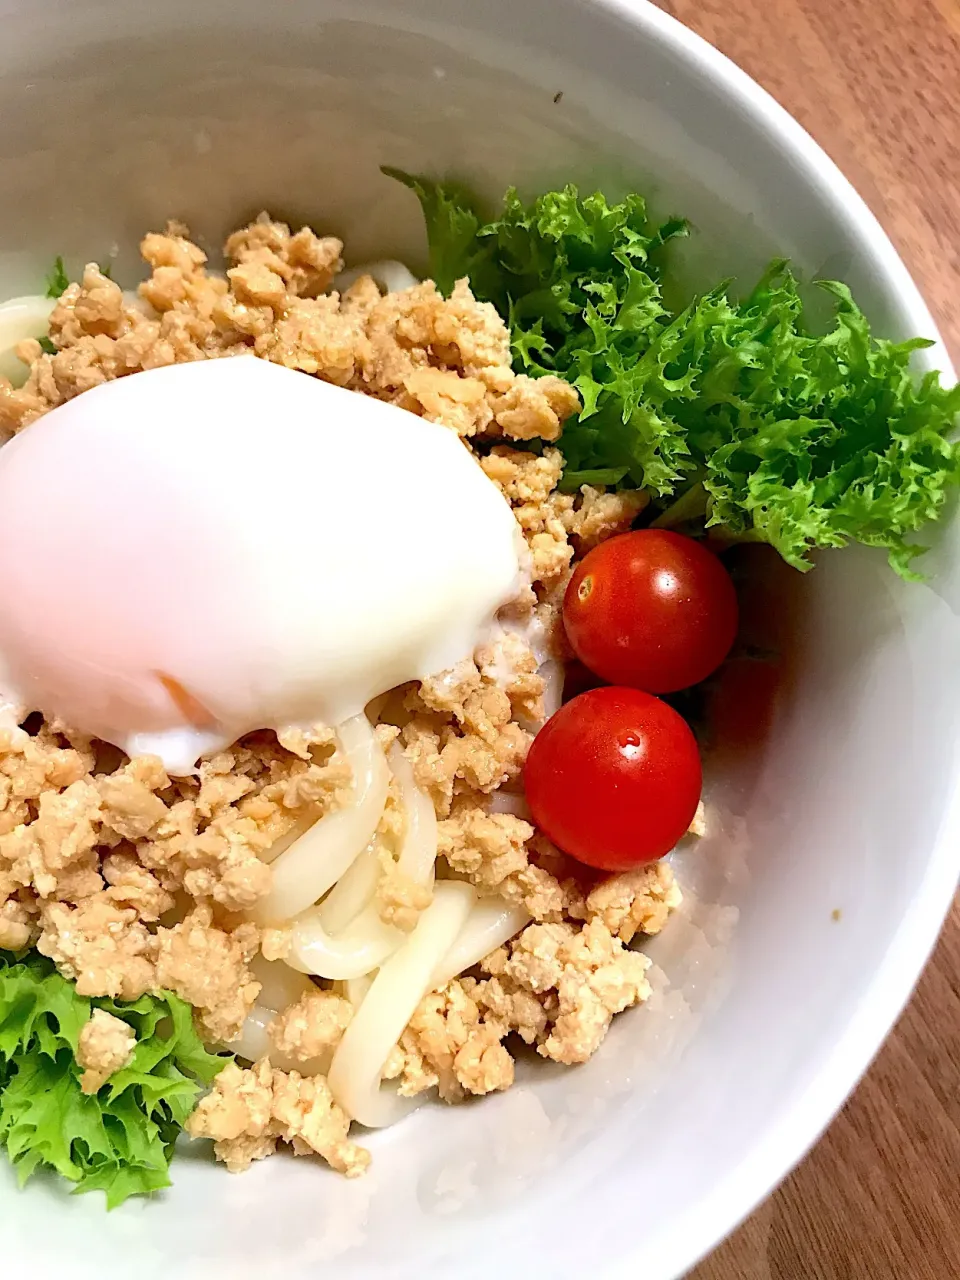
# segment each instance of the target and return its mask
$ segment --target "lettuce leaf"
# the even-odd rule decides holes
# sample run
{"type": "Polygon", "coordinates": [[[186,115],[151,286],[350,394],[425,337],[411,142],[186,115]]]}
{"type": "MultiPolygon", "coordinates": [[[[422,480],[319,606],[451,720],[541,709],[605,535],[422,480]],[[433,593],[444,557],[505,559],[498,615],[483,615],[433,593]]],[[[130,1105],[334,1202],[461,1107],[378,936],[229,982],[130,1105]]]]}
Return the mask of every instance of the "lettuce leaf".
{"type": "Polygon", "coordinates": [[[66,272],[63,257],[59,255],[55,259],[52,269],[47,275],[45,283],[45,296],[50,299],[57,300],[69,286],[70,280],[66,272]]]}
{"type": "MultiPolygon", "coordinates": [[[[63,257],[59,255],[55,258],[53,266],[45,279],[45,297],[56,301],[70,285],[71,281],[66,271],[63,257]]],[[[99,265],[99,269],[106,278],[112,280],[112,264],[108,262],[99,265]]]]}
{"type": "Polygon", "coordinates": [[[960,448],[950,439],[960,407],[960,389],[942,387],[936,374],[915,381],[909,369],[913,352],[929,344],[920,339],[898,344],[875,338],[845,284],[818,282],[831,299],[832,321],[825,333],[812,333],[806,324],[800,288],[786,261],[775,260],[747,298],[735,301],[725,280],[676,311],[665,302],[662,247],[688,231],[680,218],[653,224],[639,195],[611,205],[600,192],[582,197],[572,185],[524,204],[511,188],[499,217],[486,221],[463,188],[387,170],[416,193],[424,211],[433,276],[444,292],[466,274],[478,298],[493,303],[510,326],[515,369],[535,376],[557,373],[577,386],[584,409],[566,425],[560,444],[565,460],[564,487],[572,492],[585,483],[645,488],[655,497],[650,512],[660,525],[698,520],[700,528],[718,526],[729,540],[767,540],[791,565],[808,570],[810,550],[856,542],[883,547],[898,574],[915,578],[909,562],[924,549],[911,544],[911,535],[942,513],[949,491],[960,482],[960,448]]]}
{"type": "Polygon", "coordinates": [[[0,1138],[22,1186],[39,1167],[51,1168],[73,1184],[76,1191],[104,1190],[109,1209],[133,1195],[150,1192],[169,1185],[169,1164],[177,1138],[204,1084],[209,1084],[229,1058],[209,1053],[198,1038],[189,1006],[173,994],[146,995],[131,1003],[104,998],[85,999],[42,957],[33,952],[21,960],[0,951],[0,1138]],[[94,1008],[100,1008],[129,1023],[138,1038],[131,1064],[108,1079],[95,1096],[82,1093],[76,1056],[79,1034],[94,1008]]]}

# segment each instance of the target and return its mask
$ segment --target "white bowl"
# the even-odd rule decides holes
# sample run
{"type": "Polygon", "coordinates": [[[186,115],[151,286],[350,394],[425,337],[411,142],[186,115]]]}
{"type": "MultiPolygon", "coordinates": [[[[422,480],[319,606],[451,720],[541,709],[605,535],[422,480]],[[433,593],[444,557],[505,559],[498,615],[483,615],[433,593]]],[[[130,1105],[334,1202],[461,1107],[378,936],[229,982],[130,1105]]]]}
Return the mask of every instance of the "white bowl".
{"type": "MultiPolygon", "coordinates": [[[[371,1175],[348,1183],[306,1161],[274,1159],[235,1179],[191,1151],[178,1160],[172,1192],[104,1216],[99,1197],[70,1199],[40,1180],[19,1197],[5,1175],[0,1195],[4,1256],[46,1277],[206,1280],[304,1280],[331,1263],[338,1278],[624,1275],[632,1267],[649,1280],[676,1278],[736,1224],[796,1162],[844,1099],[900,1011],[934,942],[960,868],[960,680],[960,564],[954,527],[926,563],[939,573],[929,586],[901,585],[878,554],[832,553],[806,578],[788,572],[797,677],[767,744],[751,763],[713,769],[711,835],[677,861],[687,906],[650,952],[665,976],[650,1006],[617,1019],[603,1050],[584,1068],[531,1070],[510,1093],[458,1109],[432,1108],[374,1139],[371,1175]]],[[[323,0],[171,0],[149,5],[120,0],[1,1],[0,108],[5,199],[0,215],[0,281],[3,297],[33,291],[55,253],[74,264],[118,253],[115,274],[132,281],[138,235],[174,214],[212,241],[262,206],[345,234],[353,260],[392,254],[422,263],[422,235],[413,197],[378,174],[380,164],[463,174],[490,195],[517,181],[531,190],[571,179],[616,190],[632,184],[693,219],[699,234],[686,250],[687,273],[706,282],[734,273],[748,282],[773,251],[789,253],[806,273],[845,277],[882,333],[935,335],[934,325],[904,267],[858,196],[806,134],[752,82],[705,44],[648,4],[623,0],[407,0],[381,6],[323,0]]],[[[948,367],[938,347],[922,363],[948,367]]]]}

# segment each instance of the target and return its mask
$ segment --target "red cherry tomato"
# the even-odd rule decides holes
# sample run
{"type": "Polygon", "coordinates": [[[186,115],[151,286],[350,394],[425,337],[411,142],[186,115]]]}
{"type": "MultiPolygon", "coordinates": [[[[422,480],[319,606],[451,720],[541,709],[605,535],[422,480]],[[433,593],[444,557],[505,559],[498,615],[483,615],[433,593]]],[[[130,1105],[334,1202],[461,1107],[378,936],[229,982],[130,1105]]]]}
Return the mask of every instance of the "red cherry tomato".
{"type": "Polygon", "coordinates": [[[642,691],[621,687],[603,687],[581,694],[561,707],[538,733],[530,749],[524,771],[526,798],[536,824],[561,850],[591,867],[618,872],[659,858],[671,850],[688,829],[700,798],[702,781],[700,760],[695,738],[683,718],[666,703],[642,691]]]}
{"type": "Polygon", "coordinates": [[[566,590],[562,617],[570,644],[581,662],[608,682],[640,688],[652,693],[674,692],[700,682],[720,666],[733,644],[738,624],[737,598],[731,579],[717,557],[695,540],[667,530],[645,529],[617,536],[592,549],[578,565],[566,590]]]}

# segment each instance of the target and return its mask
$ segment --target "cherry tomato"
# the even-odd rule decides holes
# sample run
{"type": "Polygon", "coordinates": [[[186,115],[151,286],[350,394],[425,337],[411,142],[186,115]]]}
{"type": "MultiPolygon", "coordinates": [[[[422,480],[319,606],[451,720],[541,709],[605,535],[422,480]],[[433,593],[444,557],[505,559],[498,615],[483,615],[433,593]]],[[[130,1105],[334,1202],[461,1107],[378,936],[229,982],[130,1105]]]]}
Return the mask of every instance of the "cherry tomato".
{"type": "Polygon", "coordinates": [[[672,849],[688,828],[700,799],[702,780],[699,754],[694,736],[682,717],[666,703],[640,690],[622,687],[602,687],[581,694],[562,706],[539,731],[530,749],[524,771],[526,798],[536,824],[560,849],[588,866],[617,872],[660,858],[672,849]]]}
{"type": "Polygon", "coordinates": [[[566,591],[563,607],[564,627],[574,652],[583,664],[610,683],[632,686],[653,693],[674,692],[700,682],[720,666],[733,644],[738,624],[737,598],[731,579],[717,557],[695,540],[667,530],[646,529],[619,535],[593,548],[577,566],[566,591]]]}

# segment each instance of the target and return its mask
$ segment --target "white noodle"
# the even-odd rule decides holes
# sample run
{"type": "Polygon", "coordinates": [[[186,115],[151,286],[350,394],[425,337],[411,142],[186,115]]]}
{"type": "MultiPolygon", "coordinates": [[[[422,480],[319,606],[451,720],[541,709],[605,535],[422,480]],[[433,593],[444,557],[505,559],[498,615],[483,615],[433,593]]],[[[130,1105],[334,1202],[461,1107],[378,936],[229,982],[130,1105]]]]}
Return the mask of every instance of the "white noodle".
{"type": "Polygon", "coordinates": [[[376,903],[371,902],[338,934],[332,935],[326,931],[319,917],[319,908],[306,912],[294,922],[287,963],[304,973],[330,979],[343,980],[362,976],[378,966],[402,945],[406,936],[401,930],[381,922],[376,903]]]}
{"type": "Polygon", "coordinates": [[[273,883],[270,891],[258,905],[257,916],[261,923],[275,924],[290,920],[311,906],[342,876],[371,840],[383,812],[389,781],[389,772],[384,754],[373,728],[363,714],[349,719],[337,728],[338,738],[353,771],[354,795],[352,803],[322,818],[275,860],[273,867],[273,883]]]}
{"type": "Polygon", "coordinates": [[[27,375],[27,366],[17,358],[13,348],[25,339],[35,339],[47,334],[49,318],[57,300],[38,295],[28,295],[11,299],[0,305],[0,376],[6,377],[16,386],[22,385],[27,375]]]}
{"type": "Polygon", "coordinates": [[[414,286],[420,282],[403,263],[395,260],[381,260],[363,264],[344,270],[336,276],[333,282],[333,288],[340,292],[344,292],[361,277],[369,274],[384,292],[397,292],[414,286]]]}
{"type": "Polygon", "coordinates": [[[437,822],[435,809],[431,800],[417,785],[411,764],[396,741],[389,749],[388,764],[401,789],[401,798],[405,811],[406,823],[404,836],[397,863],[398,870],[417,883],[427,883],[433,871],[437,854],[437,822]]]}
{"type": "Polygon", "coordinates": [[[302,973],[294,969],[281,960],[269,961],[259,954],[250,962],[250,968],[254,978],[262,985],[258,998],[258,1004],[268,1010],[282,1012],[297,1001],[304,995],[317,990],[316,986],[302,973]]]}
{"type": "Polygon", "coordinates": [[[489,812],[499,814],[509,814],[527,821],[532,818],[525,798],[523,795],[500,788],[490,796],[489,812]]]}
{"type": "Polygon", "coordinates": [[[249,1062],[255,1062],[269,1055],[272,1047],[267,1029],[277,1016],[276,1012],[259,1005],[255,1005],[245,1020],[239,1037],[225,1046],[229,1050],[249,1062]]]}
{"type": "MultiPolygon", "coordinates": [[[[405,827],[397,862],[398,869],[416,883],[432,883],[437,847],[437,825],[435,809],[431,801],[417,786],[411,764],[395,742],[388,753],[388,765],[400,787],[400,798],[405,814],[405,827]]],[[[371,901],[375,893],[380,869],[377,841],[375,837],[333,887],[311,916],[327,935],[340,934],[371,901]]]]}
{"type": "Polygon", "coordinates": [[[315,910],[315,916],[325,931],[331,934],[338,934],[353,920],[373,898],[380,872],[379,855],[375,836],[336,883],[323,901],[315,910]]]}
{"type": "Polygon", "coordinates": [[[369,990],[375,976],[375,972],[353,979],[347,980],[344,984],[346,998],[351,1002],[355,1009],[359,1007],[369,990]]]}
{"type": "Polygon", "coordinates": [[[370,1127],[381,1127],[394,1122],[416,1105],[415,1100],[404,1099],[380,1084],[382,1068],[424,994],[430,989],[432,976],[463,928],[477,897],[473,887],[460,882],[440,882],[435,886],[434,898],[401,948],[382,966],[337,1048],[327,1077],[334,1098],[351,1117],[370,1127]]]}
{"type": "Polygon", "coordinates": [[[435,969],[430,981],[430,989],[442,987],[458,975],[470,968],[513,937],[530,922],[531,916],[521,907],[511,906],[498,897],[486,897],[480,899],[473,908],[462,930],[446,955],[435,969]]]}

